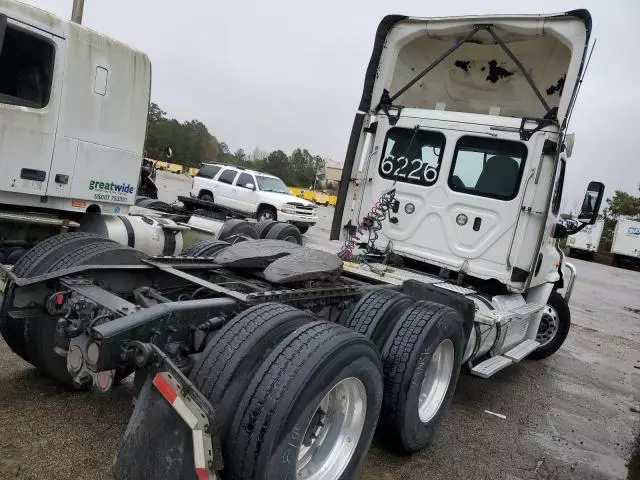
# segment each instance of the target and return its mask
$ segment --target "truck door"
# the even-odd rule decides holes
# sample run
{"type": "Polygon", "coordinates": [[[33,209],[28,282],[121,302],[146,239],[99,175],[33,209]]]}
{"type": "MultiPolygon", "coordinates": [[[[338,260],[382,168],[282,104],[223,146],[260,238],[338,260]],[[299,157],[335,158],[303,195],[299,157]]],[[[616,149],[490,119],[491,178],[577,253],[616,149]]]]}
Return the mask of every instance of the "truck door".
{"type": "Polygon", "coordinates": [[[254,214],[257,209],[257,191],[256,193],[257,186],[255,178],[250,173],[241,172],[236,180],[234,187],[234,197],[237,205],[236,209],[249,214],[254,214]],[[247,185],[253,185],[253,188],[248,188],[247,185]]]}
{"type": "Polygon", "coordinates": [[[524,188],[523,181],[527,160],[527,146],[519,140],[517,133],[501,133],[501,138],[488,134],[487,126],[460,125],[459,129],[430,127],[429,121],[403,117],[394,127],[389,127],[387,119],[382,117],[378,130],[387,133],[376,137],[372,152],[377,152],[370,163],[364,187],[363,204],[358,218],[365,216],[385,191],[395,189],[395,206],[389,214],[391,221],[384,221],[378,247],[385,248],[385,244],[380,242],[392,241],[395,252],[414,259],[456,270],[464,269],[482,277],[505,280],[509,274],[508,258],[520,210],[524,188]]]}
{"type": "MultiPolygon", "coordinates": [[[[18,21],[7,18],[0,56],[0,171],[0,191],[41,195],[45,195],[50,170],[58,116],[65,51],[64,39],[18,21]]],[[[4,17],[0,17],[0,23],[4,23],[4,17]]]]}

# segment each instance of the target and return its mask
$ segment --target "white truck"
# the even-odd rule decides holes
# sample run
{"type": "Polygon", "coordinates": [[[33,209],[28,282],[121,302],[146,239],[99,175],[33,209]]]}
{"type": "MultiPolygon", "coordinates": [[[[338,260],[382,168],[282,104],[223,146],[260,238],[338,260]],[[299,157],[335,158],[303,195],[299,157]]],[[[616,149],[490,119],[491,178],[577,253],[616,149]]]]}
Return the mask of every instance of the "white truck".
{"type": "MultiPolygon", "coordinates": [[[[223,228],[224,221],[198,218],[189,221],[181,215],[159,219],[154,213],[145,210],[143,215],[128,216],[138,194],[155,197],[154,167],[146,161],[140,178],[151,84],[151,65],[147,55],[111,38],[74,23],[60,19],[44,11],[10,0],[0,0],[0,165],[4,174],[0,179],[0,263],[14,264],[39,242],[60,232],[83,231],[106,235],[126,245],[141,249],[150,254],[178,254],[195,239],[203,236],[228,238],[241,231],[257,239],[258,233],[235,221],[223,228]]],[[[278,237],[287,234],[280,228],[271,235],[278,237]]],[[[143,198],[143,206],[154,202],[143,198]]]]}
{"type": "Polygon", "coordinates": [[[567,246],[569,250],[569,256],[583,256],[589,259],[593,259],[598,250],[604,227],[604,220],[598,220],[595,224],[586,226],[578,232],[569,236],[567,240],[567,246]]]}
{"type": "Polygon", "coordinates": [[[151,65],[147,55],[77,24],[60,19],[44,11],[9,0],[0,0],[0,132],[0,163],[3,173],[0,179],[0,223],[3,233],[0,243],[0,251],[6,259],[13,253],[12,263],[37,242],[60,231],[77,228],[81,217],[88,212],[125,215],[135,200],[142,158],[151,83],[151,65]]]}
{"type": "Polygon", "coordinates": [[[615,266],[630,265],[637,268],[640,267],[640,221],[635,221],[627,219],[620,219],[616,224],[613,236],[611,250],[613,257],[613,263],[615,266]]]}
{"type": "Polygon", "coordinates": [[[191,196],[232,210],[261,221],[280,221],[296,225],[302,234],[306,233],[318,220],[317,207],[313,202],[293,196],[283,181],[278,177],[268,174],[230,165],[212,164],[203,164],[198,173],[193,179],[192,184],[191,196]]]}
{"type": "MultiPolygon", "coordinates": [[[[572,147],[565,134],[584,71],[592,20],[587,10],[550,15],[517,15],[425,19],[397,15],[385,17],[379,25],[349,143],[331,235],[345,241],[339,256],[282,241],[205,242],[184,256],[149,256],[104,238],[72,233],[49,238],[27,253],[12,269],[3,269],[6,280],[0,312],[0,332],[13,351],[48,375],[66,384],[108,392],[121,378],[135,371],[136,404],[113,468],[116,479],[151,478],[347,480],[356,476],[376,429],[382,442],[397,451],[412,453],[431,445],[452,399],[460,372],[487,378],[526,359],[541,360],[559,350],[570,330],[569,298],[577,274],[558,246],[559,239],[573,232],[558,222],[565,168],[572,147]]],[[[602,183],[590,182],[579,218],[581,228],[596,222],[604,190],[602,183]]]]}

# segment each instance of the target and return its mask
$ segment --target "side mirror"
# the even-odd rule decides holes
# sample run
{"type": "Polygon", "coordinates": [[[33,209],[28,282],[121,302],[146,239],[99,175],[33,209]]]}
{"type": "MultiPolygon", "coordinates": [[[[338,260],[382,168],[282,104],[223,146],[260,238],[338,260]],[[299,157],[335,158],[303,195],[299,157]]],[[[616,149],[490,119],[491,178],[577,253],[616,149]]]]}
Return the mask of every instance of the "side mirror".
{"type": "Polygon", "coordinates": [[[251,190],[255,190],[255,185],[251,183],[249,183],[245,184],[245,186],[246,188],[251,190]]]}
{"type": "Polygon", "coordinates": [[[593,225],[597,219],[604,194],[604,183],[592,181],[589,184],[582,204],[581,211],[578,217],[578,221],[583,222],[581,223],[593,225]]]}

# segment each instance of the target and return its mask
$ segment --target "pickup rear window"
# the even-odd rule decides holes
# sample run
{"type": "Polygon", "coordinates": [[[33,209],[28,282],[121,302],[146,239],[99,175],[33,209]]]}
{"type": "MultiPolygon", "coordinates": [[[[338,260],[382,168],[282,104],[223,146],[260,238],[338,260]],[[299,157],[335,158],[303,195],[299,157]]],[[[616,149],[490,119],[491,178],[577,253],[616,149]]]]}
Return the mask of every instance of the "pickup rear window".
{"type": "Polygon", "coordinates": [[[210,165],[203,165],[200,169],[197,175],[199,177],[209,179],[213,179],[217,173],[218,173],[221,168],[220,166],[210,165]]]}
{"type": "Polygon", "coordinates": [[[0,55],[0,102],[10,104],[35,108],[43,108],[48,104],[52,84],[55,50],[51,41],[23,30],[7,25],[0,55]]]}

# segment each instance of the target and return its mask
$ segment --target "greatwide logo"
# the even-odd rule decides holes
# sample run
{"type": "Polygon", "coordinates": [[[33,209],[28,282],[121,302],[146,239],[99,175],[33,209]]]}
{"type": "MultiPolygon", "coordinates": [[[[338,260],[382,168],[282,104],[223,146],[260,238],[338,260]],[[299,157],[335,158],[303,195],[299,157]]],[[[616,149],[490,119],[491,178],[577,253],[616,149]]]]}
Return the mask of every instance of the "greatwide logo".
{"type": "Polygon", "coordinates": [[[104,182],[95,180],[91,180],[89,184],[89,190],[94,190],[106,192],[111,192],[127,194],[134,194],[135,188],[130,184],[126,183],[122,183],[104,182]]]}

